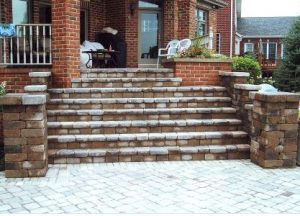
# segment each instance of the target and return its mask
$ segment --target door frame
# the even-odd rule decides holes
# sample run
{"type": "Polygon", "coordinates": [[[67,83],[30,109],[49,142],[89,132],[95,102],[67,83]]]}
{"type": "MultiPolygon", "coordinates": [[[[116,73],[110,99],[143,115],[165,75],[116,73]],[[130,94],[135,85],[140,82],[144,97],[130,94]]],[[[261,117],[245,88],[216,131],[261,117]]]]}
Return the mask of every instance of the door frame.
{"type": "Polygon", "coordinates": [[[158,38],[158,48],[162,48],[161,47],[163,40],[163,17],[162,8],[139,8],[138,13],[138,64],[142,66],[145,65],[152,65],[156,64],[157,59],[148,60],[143,61],[141,57],[141,42],[142,44],[141,37],[141,14],[144,12],[154,13],[158,14],[158,29],[159,33],[158,38]]]}

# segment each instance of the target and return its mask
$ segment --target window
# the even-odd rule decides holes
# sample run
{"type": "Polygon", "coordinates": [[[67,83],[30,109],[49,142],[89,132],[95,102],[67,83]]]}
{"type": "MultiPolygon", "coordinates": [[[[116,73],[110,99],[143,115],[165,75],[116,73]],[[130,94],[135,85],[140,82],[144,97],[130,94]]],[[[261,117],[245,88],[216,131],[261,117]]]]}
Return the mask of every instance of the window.
{"type": "Polygon", "coordinates": [[[195,35],[198,36],[205,36],[207,33],[208,25],[207,20],[208,22],[207,16],[207,12],[200,9],[196,9],[196,31],[195,35]]]}
{"type": "Polygon", "coordinates": [[[264,55],[266,59],[274,60],[277,59],[277,43],[267,42],[268,43],[263,43],[263,55],[264,55]]]}
{"type": "Polygon", "coordinates": [[[14,24],[26,24],[30,22],[29,17],[29,0],[13,0],[12,3],[13,21],[14,24]]]}
{"type": "Polygon", "coordinates": [[[254,52],[254,44],[252,43],[245,43],[244,46],[244,53],[253,52],[254,52]]]}
{"type": "Polygon", "coordinates": [[[220,33],[217,33],[216,36],[216,52],[220,54],[220,50],[221,52],[220,47],[220,41],[221,37],[220,33]]]}

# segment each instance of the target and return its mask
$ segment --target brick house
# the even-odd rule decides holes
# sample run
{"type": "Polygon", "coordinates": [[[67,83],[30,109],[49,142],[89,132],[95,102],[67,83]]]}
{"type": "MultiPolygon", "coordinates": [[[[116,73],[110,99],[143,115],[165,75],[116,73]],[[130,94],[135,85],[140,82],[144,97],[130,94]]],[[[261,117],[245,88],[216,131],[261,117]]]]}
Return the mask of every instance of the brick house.
{"type": "Polygon", "coordinates": [[[147,0],[143,1],[131,0],[71,0],[43,0],[39,1],[35,0],[2,0],[0,13],[1,23],[15,23],[18,37],[12,38],[0,39],[0,70],[1,76],[0,81],[7,80],[9,91],[22,92],[25,85],[29,84],[28,71],[47,71],[52,70],[54,86],[69,87],[71,78],[80,76],[80,59],[79,46],[83,40],[95,41],[99,32],[105,27],[111,27],[118,30],[118,37],[125,41],[127,46],[126,59],[126,67],[136,67],[155,63],[155,59],[142,59],[142,54],[149,51],[149,47],[164,47],[171,39],[193,38],[196,34],[204,36],[208,35],[210,30],[216,38],[216,9],[226,6],[224,2],[220,0],[147,0]]]}
{"type": "Polygon", "coordinates": [[[261,53],[262,55],[261,63],[262,71],[267,75],[271,73],[278,64],[284,55],[284,48],[282,40],[288,33],[289,29],[297,17],[244,17],[240,17],[237,24],[238,28],[237,31],[242,35],[242,39],[240,45],[240,54],[244,54],[248,52],[257,53],[255,54],[261,53]]]}

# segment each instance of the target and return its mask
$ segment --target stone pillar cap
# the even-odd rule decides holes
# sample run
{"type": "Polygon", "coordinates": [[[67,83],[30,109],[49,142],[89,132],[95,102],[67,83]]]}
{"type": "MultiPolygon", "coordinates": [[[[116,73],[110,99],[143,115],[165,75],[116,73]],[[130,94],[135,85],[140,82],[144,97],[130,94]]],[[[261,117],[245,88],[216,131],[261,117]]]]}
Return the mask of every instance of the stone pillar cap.
{"type": "Polygon", "coordinates": [[[39,78],[50,77],[51,76],[51,72],[30,72],[29,75],[29,77],[34,78],[39,78]]]}
{"type": "Polygon", "coordinates": [[[219,76],[223,76],[238,77],[249,77],[250,75],[250,73],[248,72],[233,72],[219,71],[219,76]]]}
{"type": "Polygon", "coordinates": [[[272,102],[299,102],[300,100],[300,94],[298,94],[287,92],[250,92],[250,98],[261,101],[272,102]]]}
{"type": "Polygon", "coordinates": [[[234,87],[236,89],[247,90],[251,91],[260,90],[261,88],[261,86],[260,85],[244,84],[235,84],[234,87]]]}

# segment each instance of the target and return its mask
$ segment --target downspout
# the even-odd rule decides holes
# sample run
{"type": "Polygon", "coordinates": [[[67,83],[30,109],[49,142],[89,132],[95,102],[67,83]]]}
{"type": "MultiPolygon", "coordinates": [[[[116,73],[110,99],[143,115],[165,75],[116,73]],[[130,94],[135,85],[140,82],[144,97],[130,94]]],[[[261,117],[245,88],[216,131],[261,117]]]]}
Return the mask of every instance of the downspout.
{"type": "Polygon", "coordinates": [[[230,33],[230,57],[234,56],[233,55],[232,49],[233,43],[233,0],[231,0],[231,19],[230,24],[231,22],[230,33]]]}

